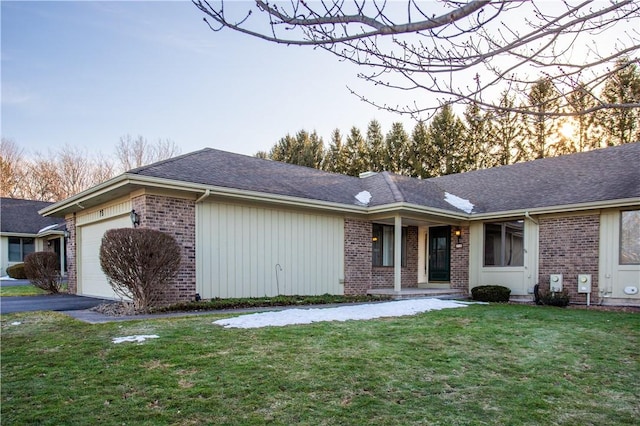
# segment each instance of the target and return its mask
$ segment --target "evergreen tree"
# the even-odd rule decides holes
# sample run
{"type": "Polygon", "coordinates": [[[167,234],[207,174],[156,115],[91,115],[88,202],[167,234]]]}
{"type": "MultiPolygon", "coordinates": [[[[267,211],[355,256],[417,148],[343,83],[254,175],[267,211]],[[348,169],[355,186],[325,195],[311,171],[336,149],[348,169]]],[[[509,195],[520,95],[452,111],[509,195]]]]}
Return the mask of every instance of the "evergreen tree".
{"type": "Polygon", "coordinates": [[[470,170],[472,165],[469,160],[469,155],[465,147],[464,134],[465,127],[461,120],[455,115],[450,105],[445,105],[440,110],[433,118],[429,126],[428,131],[430,147],[426,161],[429,172],[432,176],[446,175],[470,170]]]}
{"type": "Polygon", "coordinates": [[[273,160],[315,168],[320,168],[324,157],[324,148],[322,140],[315,131],[310,134],[304,130],[300,130],[295,137],[287,135],[278,142],[271,150],[268,156],[273,160]]]}
{"type": "Polygon", "coordinates": [[[342,136],[339,129],[335,129],[332,134],[331,142],[330,142],[328,150],[323,163],[323,170],[336,173],[346,174],[348,169],[346,150],[342,142],[342,136]]]}
{"type": "Polygon", "coordinates": [[[558,123],[551,114],[558,112],[560,95],[550,79],[541,79],[534,83],[529,93],[528,98],[529,108],[533,110],[536,114],[524,118],[527,120],[527,142],[526,146],[527,150],[523,154],[527,156],[531,159],[539,159],[556,155],[556,151],[562,151],[560,144],[562,144],[558,137],[558,123]]]}
{"type": "Polygon", "coordinates": [[[385,141],[386,152],[385,159],[385,170],[399,174],[410,175],[409,154],[409,136],[405,130],[401,122],[392,123],[392,129],[387,135],[385,141]]]}
{"type": "MultiPolygon", "coordinates": [[[[637,65],[627,59],[616,62],[617,71],[606,81],[603,91],[602,96],[607,103],[625,104],[634,103],[640,103],[640,72],[637,65]]],[[[639,136],[640,130],[640,109],[636,108],[613,108],[605,111],[602,115],[606,136],[608,146],[618,145],[636,141],[639,136]]]]}
{"type": "Polygon", "coordinates": [[[572,144],[573,147],[572,152],[581,152],[600,147],[600,136],[598,130],[598,116],[595,112],[591,113],[583,113],[587,110],[596,106],[596,100],[589,92],[582,83],[578,83],[574,89],[568,96],[568,106],[567,111],[576,114],[565,122],[574,128],[572,144]]]}
{"type": "Polygon", "coordinates": [[[492,159],[489,154],[490,150],[493,127],[491,113],[484,112],[478,104],[473,103],[468,105],[464,112],[465,124],[466,126],[464,146],[468,155],[467,162],[473,170],[484,168],[491,167],[492,159]]]}
{"type": "Polygon", "coordinates": [[[411,151],[412,155],[410,156],[411,162],[411,176],[422,178],[428,178],[432,176],[425,160],[429,155],[428,151],[431,147],[429,139],[428,129],[424,121],[419,121],[414,128],[411,139],[411,151]]]}
{"type": "Polygon", "coordinates": [[[493,112],[493,121],[490,154],[490,159],[487,164],[487,167],[491,167],[512,164],[522,160],[523,154],[526,150],[523,145],[524,139],[524,130],[521,118],[517,113],[511,111],[515,104],[515,97],[509,95],[509,91],[504,91],[501,95],[499,105],[501,109],[493,112]]]}
{"type": "Polygon", "coordinates": [[[345,145],[345,151],[347,163],[347,174],[353,176],[357,176],[362,172],[369,170],[368,152],[365,140],[362,136],[360,130],[354,126],[351,129],[345,145]]]}
{"type": "Polygon", "coordinates": [[[369,169],[372,171],[379,172],[384,170],[385,147],[383,134],[380,123],[376,120],[372,120],[368,125],[366,139],[369,162],[369,169]]]}

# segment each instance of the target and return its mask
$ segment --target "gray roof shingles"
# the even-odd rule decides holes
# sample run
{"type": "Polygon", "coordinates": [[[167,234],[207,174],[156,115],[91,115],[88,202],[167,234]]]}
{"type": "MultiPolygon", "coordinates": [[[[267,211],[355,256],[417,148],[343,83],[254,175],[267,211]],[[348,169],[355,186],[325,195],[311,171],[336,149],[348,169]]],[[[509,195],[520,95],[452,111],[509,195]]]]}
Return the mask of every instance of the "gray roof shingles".
{"type": "Polygon", "coordinates": [[[36,234],[45,227],[56,224],[65,224],[64,219],[53,217],[44,217],[39,214],[38,211],[53,204],[49,202],[8,198],[0,198],[0,231],[4,233],[36,234]]]}
{"type": "Polygon", "coordinates": [[[132,170],[128,173],[188,182],[352,205],[356,204],[355,195],[364,190],[372,193],[371,206],[377,206],[398,202],[403,202],[460,213],[460,209],[444,201],[445,191],[475,204],[473,213],[488,213],[640,197],[640,142],[620,146],[482,170],[421,180],[386,172],[379,173],[362,179],[274,161],[260,159],[208,148],[158,163],[132,170]]]}

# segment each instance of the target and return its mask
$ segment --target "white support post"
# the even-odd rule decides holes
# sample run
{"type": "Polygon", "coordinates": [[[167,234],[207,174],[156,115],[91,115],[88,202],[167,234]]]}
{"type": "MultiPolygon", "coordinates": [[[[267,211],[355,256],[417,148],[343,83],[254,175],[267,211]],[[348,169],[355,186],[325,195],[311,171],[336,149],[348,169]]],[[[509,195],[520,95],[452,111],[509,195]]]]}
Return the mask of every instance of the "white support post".
{"type": "Polygon", "coordinates": [[[395,216],[394,241],[394,292],[401,292],[401,267],[402,253],[402,219],[400,215],[395,216]]]}

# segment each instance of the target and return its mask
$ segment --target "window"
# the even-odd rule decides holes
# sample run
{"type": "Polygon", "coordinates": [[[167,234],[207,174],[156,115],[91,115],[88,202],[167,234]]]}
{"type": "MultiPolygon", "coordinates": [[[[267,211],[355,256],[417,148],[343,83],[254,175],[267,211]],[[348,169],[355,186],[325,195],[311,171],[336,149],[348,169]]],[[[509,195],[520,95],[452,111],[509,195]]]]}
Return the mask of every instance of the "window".
{"type": "Polygon", "coordinates": [[[622,265],[640,264],[640,210],[636,210],[632,211],[621,211],[620,232],[620,250],[619,263],[622,265]]]}
{"type": "Polygon", "coordinates": [[[33,238],[22,238],[11,237],[9,240],[9,262],[22,262],[25,256],[35,251],[35,242],[33,238]]]}
{"type": "Polygon", "coordinates": [[[524,220],[506,222],[488,223],[484,224],[484,266],[524,266],[524,220]]]}
{"type": "MultiPolygon", "coordinates": [[[[372,251],[372,262],[373,266],[394,266],[394,226],[387,225],[373,224],[372,251]]],[[[407,229],[402,227],[402,239],[401,266],[406,267],[406,241],[407,229]]]]}

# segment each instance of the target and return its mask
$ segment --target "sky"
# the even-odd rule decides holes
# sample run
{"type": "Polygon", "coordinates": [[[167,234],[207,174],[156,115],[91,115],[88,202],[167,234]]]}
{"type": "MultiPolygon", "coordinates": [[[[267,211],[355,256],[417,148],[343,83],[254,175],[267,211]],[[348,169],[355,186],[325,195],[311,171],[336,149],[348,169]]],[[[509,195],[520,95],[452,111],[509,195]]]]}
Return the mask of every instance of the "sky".
{"type": "MultiPolygon", "coordinates": [[[[151,142],[169,138],[185,153],[208,147],[249,155],[268,150],[281,138],[300,130],[317,131],[328,146],[333,128],[339,128],[345,135],[354,124],[364,133],[370,120],[377,118],[386,134],[394,121],[402,121],[409,132],[414,126],[411,120],[376,108],[359,100],[346,87],[367,88],[368,95],[375,89],[357,78],[358,69],[326,52],[306,47],[276,45],[228,30],[214,34],[202,20],[203,14],[189,1],[130,1],[110,2],[74,1],[3,1],[1,7],[1,29],[2,137],[11,139],[28,154],[45,153],[67,146],[106,156],[113,154],[115,146],[124,135],[142,136],[151,142]]],[[[400,94],[387,92],[390,103],[400,94]]]]}

